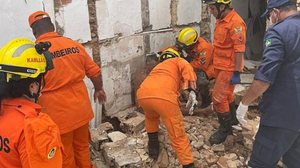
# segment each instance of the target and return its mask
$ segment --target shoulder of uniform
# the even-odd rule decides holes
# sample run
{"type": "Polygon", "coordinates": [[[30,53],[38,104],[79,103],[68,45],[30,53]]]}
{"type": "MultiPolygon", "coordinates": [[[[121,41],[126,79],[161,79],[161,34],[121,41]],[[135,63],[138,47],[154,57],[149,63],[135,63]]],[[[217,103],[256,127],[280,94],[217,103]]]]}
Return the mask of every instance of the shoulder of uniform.
{"type": "Polygon", "coordinates": [[[25,120],[24,129],[24,134],[26,142],[30,142],[26,147],[29,153],[29,159],[40,160],[48,161],[55,158],[57,151],[60,151],[61,146],[59,130],[56,124],[51,120],[49,116],[43,113],[39,113],[41,114],[37,117],[33,118],[27,118],[27,120],[25,120]]]}
{"type": "Polygon", "coordinates": [[[16,110],[21,113],[26,117],[33,117],[37,116],[37,112],[35,108],[28,106],[20,105],[16,107],[16,110]]]}

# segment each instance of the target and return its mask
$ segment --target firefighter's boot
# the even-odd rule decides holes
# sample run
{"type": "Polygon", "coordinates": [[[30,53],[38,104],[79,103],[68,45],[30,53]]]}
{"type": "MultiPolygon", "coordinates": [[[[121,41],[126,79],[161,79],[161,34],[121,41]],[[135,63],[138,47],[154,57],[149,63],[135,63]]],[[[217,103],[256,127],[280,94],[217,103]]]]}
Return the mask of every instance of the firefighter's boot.
{"type": "Polygon", "coordinates": [[[153,132],[155,133],[148,133],[148,139],[149,139],[148,143],[148,147],[149,157],[155,160],[157,160],[157,159],[159,155],[159,145],[158,136],[158,132],[153,132]]]}
{"type": "Polygon", "coordinates": [[[219,144],[225,141],[227,136],[231,134],[232,134],[231,120],[231,116],[230,112],[225,112],[227,113],[217,113],[218,119],[220,125],[218,129],[209,139],[209,141],[211,145],[215,144],[219,144]]]}

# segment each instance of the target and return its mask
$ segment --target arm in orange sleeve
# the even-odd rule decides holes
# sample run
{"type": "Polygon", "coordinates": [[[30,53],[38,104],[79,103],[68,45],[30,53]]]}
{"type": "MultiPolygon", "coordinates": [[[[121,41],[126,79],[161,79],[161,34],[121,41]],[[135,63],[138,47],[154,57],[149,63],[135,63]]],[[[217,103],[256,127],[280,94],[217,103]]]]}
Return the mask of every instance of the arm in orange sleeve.
{"type": "Polygon", "coordinates": [[[22,134],[20,136],[18,145],[17,149],[20,156],[20,160],[22,165],[22,168],[30,168],[29,163],[28,157],[26,149],[26,144],[24,134],[24,132],[22,132],[22,134]]]}
{"type": "Polygon", "coordinates": [[[205,58],[206,56],[206,61],[205,68],[207,68],[213,64],[213,53],[212,55],[213,51],[213,46],[209,43],[208,42],[206,48],[205,46],[206,50],[206,54],[205,58]]]}
{"type": "Polygon", "coordinates": [[[235,55],[235,71],[237,71],[241,72],[243,69],[244,54],[245,50],[246,36],[246,27],[244,23],[242,21],[241,23],[237,22],[238,23],[233,24],[233,26],[231,30],[230,31],[231,38],[233,42],[235,55]]]}
{"type": "Polygon", "coordinates": [[[190,62],[191,65],[194,69],[196,71],[203,69],[202,65],[200,64],[200,60],[201,61],[199,56],[195,58],[190,62]]]}
{"type": "Polygon", "coordinates": [[[102,103],[106,101],[106,94],[104,90],[103,89],[103,83],[102,79],[101,70],[99,67],[92,59],[85,50],[81,44],[78,44],[81,51],[82,54],[83,52],[84,60],[84,64],[86,75],[86,76],[90,78],[91,82],[92,82],[95,89],[94,96],[94,100],[96,103],[97,99],[99,103],[102,103]]]}
{"type": "Polygon", "coordinates": [[[80,48],[80,54],[81,52],[84,60],[84,65],[86,76],[89,78],[95,77],[100,75],[101,71],[99,67],[92,59],[85,50],[83,46],[82,45],[78,43],[78,47],[80,48]]]}
{"type": "Polygon", "coordinates": [[[230,36],[233,43],[234,51],[236,53],[243,53],[245,52],[246,36],[246,27],[244,23],[242,22],[237,22],[233,24],[231,29],[230,32],[230,36]]]}
{"type": "Polygon", "coordinates": [[[178,66],[179,70],[181,73],[183,80],[183,90],[189,89],[196,90],[196,78],[197,78],[192,66],[185,60],[181,58],[179,59],[178,60],[178,66]]]}

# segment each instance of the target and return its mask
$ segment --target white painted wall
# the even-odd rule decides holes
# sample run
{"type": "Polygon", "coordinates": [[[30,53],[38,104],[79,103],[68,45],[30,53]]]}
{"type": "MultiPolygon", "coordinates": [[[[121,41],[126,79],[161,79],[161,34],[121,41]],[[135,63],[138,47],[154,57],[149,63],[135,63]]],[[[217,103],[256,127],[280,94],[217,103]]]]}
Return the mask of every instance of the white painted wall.
{"type": "Polygon", "coordinates": [[[177,17],[178,19],[177,24],[179,25],[183,25],[196,22],[200,22],[201,18],[202,5],[202,1],[200,0],[180,0],[178,1],[177,12],[177,17]]]}
{"type": "Polygon", "coordinates": [[[170,27],[171,23],[171,12],[170,10],[171,0],[148,0],[149,6],[150,21],[150,25],[152,25],[152,30],[159,29],[170,27]]]}
{"type": "Polygon", "coordinates": [[[0,31],[0,47],[1,47],[14,38],[19,37],[25,37],[34,40],[34,36],[32,34],[31,29],[28,24],[28,16],[32,13],[38,10],[43,10],[44,8],[47,12],[50,11],[49,13],[52,17],[53,15],[53,2],[50,0],[3,0],[2,2],[1,0],[0,11],[0,24],[1,22],[0,31]]]}
{"type": "Polygon", "coordinates": [[[158,33],[154,33],[150,35],[150,51],[152,52],[156,52],[161,50],[161,49],[175,44],[175,42],[176,32],[170,31],[172,32],[158,33]]]}
{"type": "MultiPolygon", "coordinates": [[[[98,35],[101,40],[105,40],[115,37],[119,37],[109,43],[100,47],[101,63],[104,86],[107,96],[107,102],[104,106],[111,114],[132,105],[132,71],[141,65],[136,66],[131,60],[144,57],[145,53],[145,35],[142,28],[142,21],[141,0],[96,0],[96,13],[98,25],[98,35]]],[[[87,0],[72,0],[71,2],[60,7],[54,17],[54,0],[3,0],[0,9],[0,47],[13,38],[22,36],[34,40],[31,30],[28,24],[28,16],[33,12],[39,10],[44,10],[50,14],[52,21],[57,23],[63,29],[64,35],[80,42],[85,43],[91,41],[91,36],[87,0]]],[[[170,9],[171,5],[171,1],[175,2],[175,0],[148,0],[149,8],[149,21],[154,31],[171,27],[171,14],[170,9]]],[[[201,1],[197,0],[178,0],[177,13],[177,25],[185,25],[196,22],[199,23],[201,16],[201,1]]],[[[174,29],[166,32],[150,32],[150,51],[157,51],[163,48],[174,44],[178,29],[174,29]]],[[[92,103],[93,87],[89,80],[85,79],[92,103]]],[[[100,112],[101,108],[94,103],[92,104],[94,111],[100,112]]],[[[92,56],[91,48],[87,48],[88,53],[92,56]]]]}
{"type": "Polygon", "coordinates": [[[98,31],[99,37],[102,41],[102,39],[111,38],[115,36],[120,34],[123,36],[127,36],[142,31],[141,5],[141,1],[139,0],[96,0],[97,18],[99,28],[98,31]]]}
{"type": "Polygon", "coordinates": [[[89,21],[89,15],[88,11],[87,0],[74,0],[70,3],[65,6],[61,7],[58,13],[56,13],[56,18],[58,25],[64,29],[64,36],[72,38],[72,39],[77,41],[83,43],[87,42],[91,40],[91,35],[89,21]]]}
{"type": "Polygon", "coordinates": [[[144,51],[143,36],[131,36],[122,39],[116,43],[114,43],[109,46],[102,46],[100,50],[101,60],[102,66],[106,66],[114,61],[121,62],[125,62],[130,60],[136,57],[143,55],[144,51]]]}

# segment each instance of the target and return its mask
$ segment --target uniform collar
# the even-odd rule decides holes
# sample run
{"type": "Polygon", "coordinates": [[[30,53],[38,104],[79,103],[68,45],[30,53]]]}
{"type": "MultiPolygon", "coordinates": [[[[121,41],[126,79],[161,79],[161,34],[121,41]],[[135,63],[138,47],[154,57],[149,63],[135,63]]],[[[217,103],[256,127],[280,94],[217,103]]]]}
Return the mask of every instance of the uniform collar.
{"type": "Polygon", "coordinates": [[[228,13],[227,14],[224,18],[219,21],[221,21],[228,22],[226,23],[230,22],[235,13],[236,13],[234,9],[233,9],[228,13]]]}
{"type": "Polygon", "coordinates": [[[41,106],[31,101],[24,98],[13,98],[11,99],[5,99],[1,100],[1,104],[5,106],[19,107],[17,108],[19,108],[23,106],[29,106],[37,110],[38,111],[39,111],[43,108],[41,106]]]}
{"type": "Polygon", "coordinates": [[[56,32],[47,32],[47,33],[40,35],[37,39],[37,41],[42,41],[53,38],[61,36],[56,32]]]}

